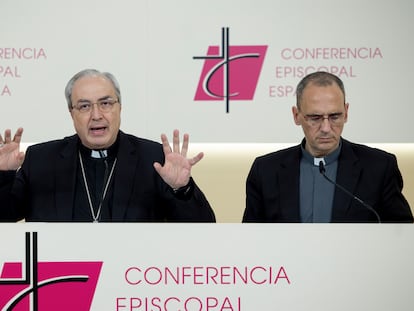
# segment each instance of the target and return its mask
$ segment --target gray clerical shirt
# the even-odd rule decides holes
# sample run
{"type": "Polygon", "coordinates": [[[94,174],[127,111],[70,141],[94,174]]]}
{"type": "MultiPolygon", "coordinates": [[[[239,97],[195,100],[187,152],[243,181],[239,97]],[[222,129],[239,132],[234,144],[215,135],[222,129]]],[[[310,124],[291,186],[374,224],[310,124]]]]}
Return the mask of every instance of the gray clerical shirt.
{"type": "Polygon", "coordinates": [[[331,180],[336,181],[336,176],[339,156],[341,148],[341,143],[338,148],[330,154],[322,158],[315,158],[304,148],[304,144],[302,144],[302,156],[300,164],[300,210],[301,222],[306,223],[326,223],[331,222],[333,200],[334,196],[335,186],[323,177],[319,170],[319,162],[323,160],[326,170],[326,174],[331,180]]]}

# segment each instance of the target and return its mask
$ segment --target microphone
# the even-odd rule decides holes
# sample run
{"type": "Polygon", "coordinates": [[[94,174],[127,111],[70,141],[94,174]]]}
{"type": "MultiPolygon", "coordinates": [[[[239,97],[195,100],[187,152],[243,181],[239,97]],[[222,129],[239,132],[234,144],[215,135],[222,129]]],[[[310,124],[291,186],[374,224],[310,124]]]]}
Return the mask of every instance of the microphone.
{"type": "Polygon", "coordinates": [[[376,216],[378,223],[381,223],[381,220],[378,214],[373,207],[372,207],[346,189],[342,186],[338,184],[334,181],[329,178],[325,173],[325,167],[323,161],[319,161],[319,171],[323,177],[336,187],[337,187],[362,205],[370,211],[376,216]]]}

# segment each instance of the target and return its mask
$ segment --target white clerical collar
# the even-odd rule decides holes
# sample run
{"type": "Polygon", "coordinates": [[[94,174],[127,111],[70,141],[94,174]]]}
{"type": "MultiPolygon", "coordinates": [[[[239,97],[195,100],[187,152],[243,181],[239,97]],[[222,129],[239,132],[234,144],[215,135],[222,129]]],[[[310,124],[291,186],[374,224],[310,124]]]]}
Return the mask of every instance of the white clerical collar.
{"type": "Polygon", "coordinates": [[[314,164],[315,166],[319,166],[319,163],[322,161],[323,164],[326,165],[325,160],[323,157],[317,158],[319,157],[314,157],[314,164]]]}
{"type": "Polygon", "coordinates": [[[106,158],[107,156],[107,150],[91,150],[91,157],[94,158],[106,158]]]}

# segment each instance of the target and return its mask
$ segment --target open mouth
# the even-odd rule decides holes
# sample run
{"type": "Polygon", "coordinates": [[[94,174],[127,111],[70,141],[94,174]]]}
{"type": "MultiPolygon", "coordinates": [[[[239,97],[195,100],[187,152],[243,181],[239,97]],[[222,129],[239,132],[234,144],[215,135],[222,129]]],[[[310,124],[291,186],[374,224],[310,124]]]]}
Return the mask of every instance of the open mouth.
{"type": "Polygon", "coordinates": [[[104,133],[106,131],[107,127],[103,126],[99,127],[92,127],[88,130],[93,134],[96,135],[100,135],[104,133]]]}

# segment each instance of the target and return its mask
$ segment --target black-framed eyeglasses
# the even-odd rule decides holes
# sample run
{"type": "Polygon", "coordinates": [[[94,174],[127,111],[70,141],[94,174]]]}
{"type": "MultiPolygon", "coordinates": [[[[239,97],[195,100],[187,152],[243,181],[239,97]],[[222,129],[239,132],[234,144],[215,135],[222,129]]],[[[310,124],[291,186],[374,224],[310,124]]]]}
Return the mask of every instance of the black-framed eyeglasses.
{"type": "Polygon", "coordinates": [[[101,112],[107,112],[111,111],[113,107],[118,101],[117,99],[107,98],[99,100],[97,102],[93,102],[85,100],[77,102],[76,104],[72,106],[72,108],[77,110],[82,113],[87,113],[91,111],[92,111],[92,106],[96,104],[98,108],[101,112]]]}
{"type": "Polygon", "coordinates": [[[303,115],[303,116],[305,120],[310,126],[315,127],[320,126],[326,118],[329,121],[330,125],[334,126],[338,126],[343,125],[345,119],[344,117],[344,113],[340,112],[336,113],[333,113],[325,115],[317,114],[309,114],[303,115]]]}

